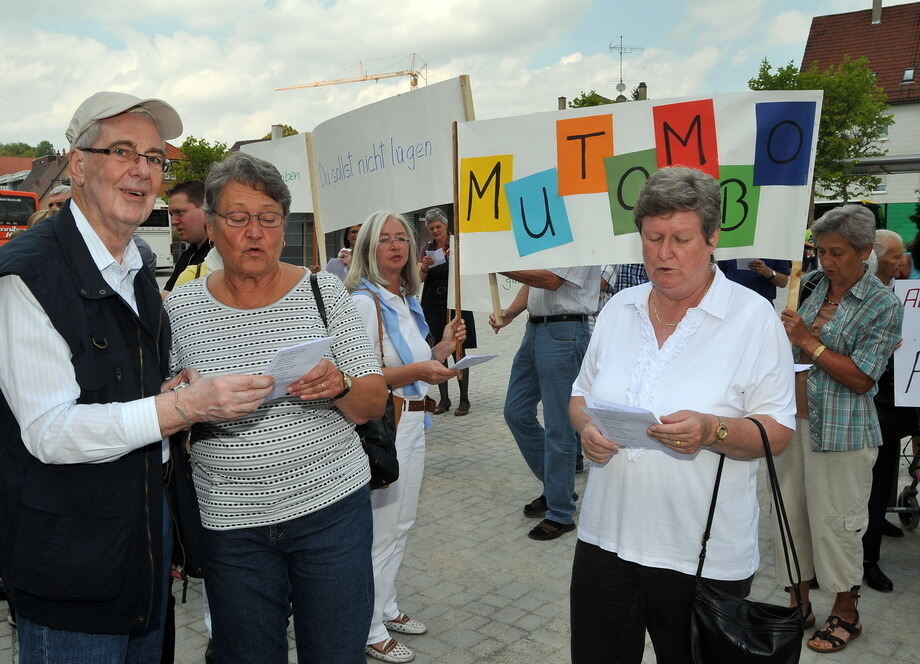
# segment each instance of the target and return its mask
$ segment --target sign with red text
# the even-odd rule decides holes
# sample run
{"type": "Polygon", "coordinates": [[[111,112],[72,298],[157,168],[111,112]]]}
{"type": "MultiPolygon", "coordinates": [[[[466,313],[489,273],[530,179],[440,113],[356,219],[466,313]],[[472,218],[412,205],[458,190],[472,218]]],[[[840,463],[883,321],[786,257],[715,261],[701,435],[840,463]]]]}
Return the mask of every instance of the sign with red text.
{"type": "Polygon", "coordinates": [[[461,237],[463,274],[597,264],[642,262],[641,245],[632,212],[640,189],[653,171],[669,166],[687,166],[701,170],[719,180],[722,198],[718,259],[757,257],[794,260],[802,258],[802,239],[807,220],[822,99],[821,91],[773,91],[724,94],[695,98],[631,102],[464,123],[458,126],[459,170],[457,224],[461,237]]]}
{"type": "Polygon", "coordinates": [[[903,307],[902,342],[894,353],[894,391],[896,406],[920,407],[920,280],[896,280],[894,291],[903,307]]]}

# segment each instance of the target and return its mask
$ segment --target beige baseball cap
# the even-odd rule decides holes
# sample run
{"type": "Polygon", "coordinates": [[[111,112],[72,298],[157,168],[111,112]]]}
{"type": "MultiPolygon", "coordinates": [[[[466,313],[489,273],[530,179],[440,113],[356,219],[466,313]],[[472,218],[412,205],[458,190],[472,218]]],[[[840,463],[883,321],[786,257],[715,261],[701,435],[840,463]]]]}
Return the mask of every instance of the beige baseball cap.
{"type": "Polygon", "coordinates": [[[71,145],[96,121],[112,117],[136,108],[143,109],[152,115],[165,141],[181,136],[183,130],[182,122],[176,110],[166,102],[157,98],[143,99],[126,93],[107,91],[103,91],[94,94],[83,102],[75,112],[65,134],[71,145]]]}

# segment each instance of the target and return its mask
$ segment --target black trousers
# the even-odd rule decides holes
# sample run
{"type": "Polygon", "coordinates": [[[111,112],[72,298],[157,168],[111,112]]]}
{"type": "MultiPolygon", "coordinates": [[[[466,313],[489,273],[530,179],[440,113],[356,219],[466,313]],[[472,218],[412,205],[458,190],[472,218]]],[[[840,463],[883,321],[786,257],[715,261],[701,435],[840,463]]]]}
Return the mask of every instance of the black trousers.
{"type": "Polygon", "coordinates": [[[877,563],[880,559],[880,550],[882,535],[881,529],[888,507],[892,502],[892,489],[896,484],[901,448],[901,438],[911,435],[917,430],[913,408],[891,408],[876,404],[882,436],[882,442],[873,470],[872,485],[868,505],[868,525],[863,536],[864,562],[877,563]]]}
{"type": "MultiPolygon", "coordinates": [[[[691,605],[695,584],[695,576],[671,570],[647,567],[620,559],[616,554],[579,540],[576,545],[570,592],[571,628],[571,652],[573,664],[597,664],[611,662],[619,664],[640,664],[643,656],[646,629],[651,637],[658,664],[690,664],[690,625],[691,605]]],[[[741,598],[748,596],[754,576],[741,581],[710,581],[716,586],[741,598]]]]}

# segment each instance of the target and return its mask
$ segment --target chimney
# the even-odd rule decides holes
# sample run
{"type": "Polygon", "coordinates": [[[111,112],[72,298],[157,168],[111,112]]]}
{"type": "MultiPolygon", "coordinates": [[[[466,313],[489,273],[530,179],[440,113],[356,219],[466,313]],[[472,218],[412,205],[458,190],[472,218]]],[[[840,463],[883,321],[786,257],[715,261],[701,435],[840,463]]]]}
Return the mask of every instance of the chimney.
{"type": "Polygon", "coordinates": [[[271,127],[271,140],[277,140],[283,138],[283,127],[279,124],[272,124],[271,127]]]}
{"type": "Polygon", "coordinates": [[[637,101],[647,100],[647,86],[645,82],[640,82],[638,86],[638,97],[637,101]]]}
{"type": "Polygon", "coordinates": [[[881,23],[882,13],[882,0],[873,0],[872,5],[872,10],[871,21],[872,25],[877,25],[881,23]]]}
{"type": "Polygon", "coordinates": [[[567,101],[566,97],[562,96],[560,96],[557,101],[558,103],[558,110],[564,110],[566,109],[567,101]]]}

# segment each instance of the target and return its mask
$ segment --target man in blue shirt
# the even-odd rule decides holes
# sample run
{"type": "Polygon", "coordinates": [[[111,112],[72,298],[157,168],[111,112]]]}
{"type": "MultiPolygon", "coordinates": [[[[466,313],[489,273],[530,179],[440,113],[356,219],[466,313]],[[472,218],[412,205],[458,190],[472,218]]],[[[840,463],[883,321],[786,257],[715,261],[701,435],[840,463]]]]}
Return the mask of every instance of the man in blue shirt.
{"type": "Polygon", "coordinates": [[[747,287],[763,296],[772,303],[776,297],[776,289],[786,287],[791,269],[791,262],[786,260],[758,259],[752,259],[748,261],[742,260],[728,260],[718,261],[718,265],[728,279],[747,287]]]}

